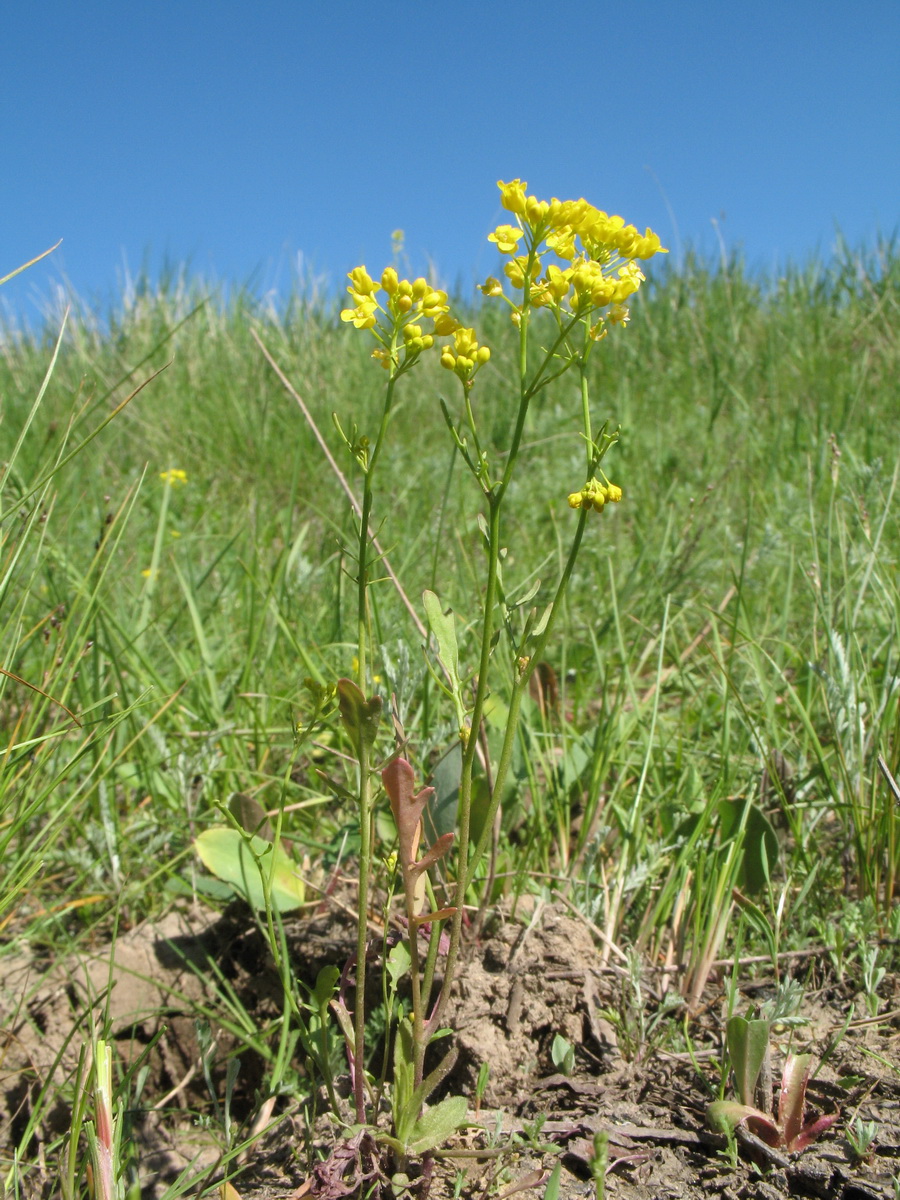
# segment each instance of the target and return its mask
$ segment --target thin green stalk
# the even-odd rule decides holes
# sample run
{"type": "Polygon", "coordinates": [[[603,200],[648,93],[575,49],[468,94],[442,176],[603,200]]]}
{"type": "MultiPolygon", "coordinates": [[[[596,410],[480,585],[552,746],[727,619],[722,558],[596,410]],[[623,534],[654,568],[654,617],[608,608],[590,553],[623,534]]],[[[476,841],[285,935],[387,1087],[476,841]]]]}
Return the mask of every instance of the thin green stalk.
{"type": "Polygon", "coordinates": [[[487,580],[482,620],[480,657],[475,696],[467,740],[464,746],[458,805],[456,910],[452,919],[449,945],[443,986],[428,1024],[428,1032],[432,1033],[438,1026],[447,1003],[459,953],[465,897],[470,876],[468,869],[473,771],[478,742],[478,735],[489,690],[489,672],[498,588],[498,568],[500,552],[500,516],[502,501],[510,480],[519,449],[530,397],[526,386],[528,308],[523,306],[519,342],[519,377],[522,382],[515,430],[503,477],[495,487],[486,493],[489,511],[488,554],[487,580]]]}
{"type": "MultiPolygon", "coordinates": [[[[365,971],[368,928],[369,886],[373,849],[372,792],[369,746],[361,738],[359,748],[359,799],[360,857],[359,862],[356,961],[356,985],[354,1001],[354,1091],[357,1119],[360,1123],[365,1123],[365,971]]],[[[395,377],[393,373],[388,381],[380,425],[374,446],[365,467],[365,482],[359,528],[357,594],[358,659],[357,682],[364,695],[367,690],[368,608],[367,595],[369,580],[368,561],[370,520],[373,502],[372,482],[376,465],[385,440],[394,394],[395,377]]]]}
{"type": "Polygon", "coordinates": [[[579,511],[579,518],[568,557],[551,606],[550,614],[544,629],[535,642],[527,665],[515,683],[510,704],[498,766],[494,781],[491,800],[484,822],[482,832],[468,863],[466,874],[469,880],[485,851],[505,784],[505,779],[512,760],[521,702],[532,675],[542,657],[557,620],[580,547],[587,518],[587,509],[579,511]]]}
{"type": "MultiPolygon", "coordinates": [[[[582,508],[570,552],[556,591],[547,622],[536,642],[527,667],[521,672],[513,690],[497,774],[493,783],[491,801],[474,854],[470,853],[472,776],[477,748],[477,738],[489,689],[488,684],[498,586],[501,506],[515,467],[531,400],[538,390],[543,373],[571,329],[571,324],[560,332],[530,383],[526,383],[528,370],[528,330],[530,311],[526,291],[521,314],[518,361],[520,396],[514,431],[502,478],[487,495],[489,508],[488,567],[481,636],[481,650],[477,683],[468,740],[464,749],[458,810],[456,910],[452,921],[444,984],[429,1023],[429,1033],[436,1029],[446,1006],[460,948],[462,921],[466,891],[478,862],[486,849],[512,757],[522,698],[535,668],[554,629],[583,536],[587,511],[582,508]]],[[[582,396],[587,404],[587,384],[582,367],[582,396]]],[[[590,430],[589,415],[586,428],[590,430]]],[[[592,453],[589,441],[589,459],[592,453]]]]}
{"type": "Polygon", "coordinates": [[[488,691],[488,678],[497,594],[497,570],[500,546],[499,533],[500,497],[495,493],[489,496],[488,576],[481,631],[481,650],[476,693],[467,740],[464,747],[458,806],[457,853],[457,881],[455,899],[455,911],[451,922],[450,943],[445,968],[444,983],[428,1025],[429,1034],[436,1029],[446,1006],[460,948],[463,911],[469,877],[467,869],[471,821],[472,775],[477,748],[477,739],[488,691]]]}

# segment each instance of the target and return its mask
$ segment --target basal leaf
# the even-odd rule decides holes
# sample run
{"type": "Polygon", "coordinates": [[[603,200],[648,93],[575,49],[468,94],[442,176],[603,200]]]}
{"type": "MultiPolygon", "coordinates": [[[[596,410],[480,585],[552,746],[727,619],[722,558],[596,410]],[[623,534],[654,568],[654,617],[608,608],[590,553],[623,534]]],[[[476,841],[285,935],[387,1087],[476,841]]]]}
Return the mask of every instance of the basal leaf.
{"type": "Polygon", "coordinates": [[[462,770],[462,745],[456,741],[451,748],[438,762],[433,772],[432,778],[435,794],[424,815],[427,836],[429,841],[433,842],[446,833],[456,830],[459,789],[462,770]]]}
{"type": "Polygon", "coordinates": [[[786,1145],[790,1149],[802,1132],[805,1107],[806,1090],[813,1057],[809,1054],[787,1055],[784,1068],[779,1096],[778,1114],[786,1145]]]}
{"type": "Polygon", "coordinates": [[[466,713],[462,693],[462,685],[459,673],[458,646],[455,627],[455,620],[452,610],[445,613],[442,608],[440,600],[434,592],[427,590],[422,595],[427,618],[438,645],[438,657],[444,668],[447,676],[447,683],[454,703],[458,725],[462,728],[465,722],[466,713]]]}
{"type": "Polygon", "coordinates": [[[743,839],[740,871],[736,881],[742,889],[752,894],[764,892],[779,855],[778,837],[769,820],[757,805],[746,799],[728,800],[719,803],[720,835],[723,843],[742,832],[743,839]]]}
{"type": "Polygon", "coordinates": [[[737,1126],[743,1123],[757,1136],[771,1146],[777,1146],[781,1140],[780,1132],[774,1121],[754,1107],[727,1100],[719,1100],[708,1105],[706,1112],[708,1124],[714,1131],[732,1135],[737,1126]]]}
{"type": "Polygon", "coordinates": [[[216,827],[200,833],[194,844],[199,857],[210,872],[231,885],[257,910],[265,909],[264,879],[269,882],[271,905],[279,912],[285,912],[303,905],[305,897],[305,887],[292,861],[282,847],[255,836],[248,836],[231,827],[216,827]]]}
{"type": "Polygon", "coordinates": [[[768,1049],[770,1028],[768,1021],[760,1019],[748,1020],[735,1014],[728,1021],[726,1027],[726,1039],[735,1079],[737,1093],[743,1105],[752,1105],[756,1086],[768,1049]]]}
{"type": "Polygon", "coordinates": [[[414,1154],[420,1154],[444,1144],[467,1120],[467,1100],[461,1096],[450,1096],[426,1111],[415,1124],[408,1143],[409,1151],[414,1154]]]}
{"type": "Polygon", "coordinates": [[[426,589],[423,593],[423,600],[427,618],[438,644],[439,657],[450,677],[451,685],[459,682],[458,657],[458,645],[456,636],[454,616],[452,610],[445,613],[437,594],[426,589]]]}

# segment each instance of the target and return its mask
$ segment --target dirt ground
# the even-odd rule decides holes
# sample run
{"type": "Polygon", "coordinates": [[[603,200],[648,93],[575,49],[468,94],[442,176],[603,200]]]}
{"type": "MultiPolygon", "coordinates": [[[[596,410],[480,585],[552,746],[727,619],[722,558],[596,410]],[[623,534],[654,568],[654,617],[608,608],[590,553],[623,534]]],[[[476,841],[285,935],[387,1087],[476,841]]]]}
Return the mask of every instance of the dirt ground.
{"type": "MultiPolygon", "coordinates": [[[[711,1195],[730,1200],[772,1200],[787,1196],[863,1200],[900,1195],[900,1012],[892,979],[882,986],[877,1020],[850,983],[838,984],[819,955],[799,956],[784,963],[804,988],[792,1045],[825,1060],[809,1085],[809,1109],[841,1116],[819,1142],[793,1158],[743,1137],[736,1167],[704,1119],[722,1055],[723,980],[712,977],[702,1010],[689,1018],[690,1053],[684,1047],[685,1012],[675,1006],[654,1024],[663,1001],[653,971],[644,971],[639,1001],[627,970],[614,958],[605,967],[587,923],[561,907],[540,906],[523,918],[490,921],[469,947],[448,1020],[458,1031],[459,1057],[443,1088],[469,1097],[471,1124],[434,1163],[432,1198],[544,1195],[550,1170],[561,1161],[560,1198],[597,1195],[590,1167],[596,1133],[607,1134],[606,1192],[623,1200],[686,1200],[711,1195]],[[866,1159],[855,1158],[844,1131],[858,1118],[877,1123],[876,1139],[866,1159]],[[565,1075],[553,1061],[550,1048],[558,1035],[574,1049],[574,1062],[565,1075]],[[476,1083],[483,1063],[491,1068],[477,1108],[476,1083]]],[[[86,958],[59,963],[8,946],[0,964],[0,1165],[5,1176],[14,1145],[27,1145],[26,1196],[56,1196],[60,1136],[69,1128],[73,1073],[99,1014],[103,1014],[121,1062],[135,1065],[130,1077],[129,1139],[138,1160],[143,1197],[154,1200],[183,1173],[185,1195],[220,1194],[211,1184],[222,1177],[224,1124],[215,1114],[209,1087],[224,1098],[226,1063],[238,1026],[263,1030],[279,1010],[280,985],[265,942],[246,910],[237,903],[223,915],[189,907],[129,932],[86,958]],[[203,1067],[203,1021],[212,1044],[203,1067]]],[[[233,1185],[241,1199],[366,1195],[379,1179],[362,1179],[372,1161],[323,1109],[313,1118],[300,1085],[265,1109],[233,1185]],[[306,1149],[312,1140],[325,1163],[310,1177],[306,1149]]],[[[300,978],[312,982],[323,964],[343,966],[352,942],[352,921],[338,909],[291,921],[286,928],[292,965],[300,978]]],[[[259,1089],[267,1076],[261,1056],[243,1048],[230,1114],[248,1132],[259,1113],[259,1089]]],[[[742,970],[744,1009],[774,993],[775,981],[761,963],[742,970]]],[[[788,1035],[775,1037],[775,1073],[788,1035]]]]}

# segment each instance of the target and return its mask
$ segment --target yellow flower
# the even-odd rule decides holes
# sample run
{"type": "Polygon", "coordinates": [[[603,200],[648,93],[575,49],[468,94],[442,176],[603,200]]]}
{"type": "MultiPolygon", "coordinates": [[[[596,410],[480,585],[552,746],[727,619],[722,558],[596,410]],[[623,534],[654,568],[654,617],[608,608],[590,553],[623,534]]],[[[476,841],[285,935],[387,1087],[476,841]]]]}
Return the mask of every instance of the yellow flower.
{"type": "Polygon", "coordinates": [[[547,269],[546,275],[531,287],[531,297],[532,303],[538,306],[549,305],[557,305],[564,300],[570,290],[570,274],[568,270],[564,271],[554,265],[550,265],[547,269]]]}
{"type": "Polygon", "coordinates": [[[374,281],[364,266],[357,266],[348,275],[350,285],[347,290],[354,302],[354,306],[341,310],[341,320],[364,330],[370,330],[379,344],[371,356],[386,370],[403,371],[411,367],[421,354],[433,346],[437,336],[449,336],[459,328],[459,323],[450,314],[447,293],[429,283],[425,277],[402,279],[394,267],[386,267],[381,274],[379,284],[374,281]],[[380,303],[377,294],[383,289],[387,300],[380,303]],[[403,357],[396,351],[401,340],[404,352],[403,357]]]}
{"type": "Polygon", "coordinates": [[[628,297],[638,290],[640,285],[638,281],[631,277],[624,277],[615,285],[612,298],[617,305],[621,305],[628,297]]]}
{"type": "Polygon", "coordinates": [[[575,256],[576,252],[575,241],[575,230],[570,226],[566,226],[553,233],[549,234],[546,240],[547,246],[559,257],[570,262],[575,256]]]}
{"type": "Polygon", "coordinates": [[[571,271],[571,279],[574,295],[573,308],[581,308],[589,306],[599,308],[611,303],[615,297],[617,282],[606,277],[600,264],[593,260],[581,260],[571,271]]]}
{"type": "Polygon", "coordinates": [[[370,296],[378,290],[378,285],[371,279],[365,267],[361,265],[353,269],[347,276],[351,281],[351,285],[347,290],[352,294],[359,297],[370,296]]]}
{"type": "Polygon", "coordinates": [[[171,487],[176,487],[186,484],[187,480],[187,476],[185,471],[180,469],[171,469],[160,473],[159,478],[166,484],[171,487]]]}
{"type": "Polygon", "coordinates": [[[376,302],[369,300],[363,300],[355,308],[342,310],[340,314],[341,320],[345,322],[352,322],[356,329],[370,329],[377,323],[375,314],[377,307],[376,302]]]}
{"type": "Polygon", "coordinates": [[[422,313],[425,317],[433,319],[449,311],[448,294],[441,290],[430,289],[421,297],[420,306],[422,313]]]}
{"type": "Polygon", "coordinates": [[[616,248],[622,256],[628,258],[633,257],[633,253],[640,239],[640,236],[635,226],[631,225],[627,225],[618,232],[615,238],[615,244],[616,248]]]}
{"type": "Polygon", "coordinates": [[[466,354],[473,351],[477,346],[474,329],[468,328],[461,328],[454,334],[454,341],[457,353],[462,354],[466,354]]]}
{"type": "Polygon", "coordinates": [[[509,183],[498,181],[497,185],[501,191],[501,203],[503,208],[520,216],[524,215],[526,198],[525,191],[527,183],[517,179],[509,183]]]}
{"type": "MultiPolygon", "coordinates": [[[[510,280],[514,287],[518,289],[524,289],[525,273],[528,263],[527,256],[522,255],[508,261],[504,267],[504,272],[510,280]]],[[[536,257],[532,263],[531,274],[531,282],[539,275],[541,268],[541,261],[536,257]]]]}
{"type": "Polygon", "coordinates": [[[636,247],[634,251],[634,257],[642,259],[647,259],[658,253],[668,253],[667,249],[661,246],[660,239],[658,235],[654,233],[648,228],[646,228],[644,237],[638,239],[636,247]]]}
{"type": "Polygon", "coordinates": [[[485,296],[492,297],[502,296],[503,292],[501,282],[497,279],[493,277],[488,277],[484,284],[479,285],[479,289],[485,296]]]}
{"type": "Polygon", "coordinates": [[[447,336],[454,333],[460,327],[460,323],[447,312],[440,312],[434,319],[434,331],[437,336],[447,336]]]}
{"type": "Polygon", "coordinates": [[[525,213],[525,217],[528,224],[533,228],[543,224],[546,222],[550,209],[548,202],[538,200],[538,198],[533,196],[526,197],[525,213]]]}
{"type": "Polygon", "coordinates": [[[512,254],[516,251],[518,242],[523,235],[524,230],[508,224],[499,226],[488,236],[488,240],[495,243],[502,254],[512,254]]]}

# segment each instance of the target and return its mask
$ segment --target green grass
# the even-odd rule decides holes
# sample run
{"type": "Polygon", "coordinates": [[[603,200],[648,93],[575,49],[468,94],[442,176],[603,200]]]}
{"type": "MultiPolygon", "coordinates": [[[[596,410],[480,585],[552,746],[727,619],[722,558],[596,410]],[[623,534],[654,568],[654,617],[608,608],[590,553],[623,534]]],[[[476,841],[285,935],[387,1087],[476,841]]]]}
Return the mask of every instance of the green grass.
{"type": "MultiPolygon", "coordinates": [[[[739,925],[731,888],[748,895],[742,943],[777,951],[807,944],[854,912],[862,939],[888,931],[900,859],[897,809],[875,763],[879,752],[896,775],[900,758],[900,609],[896,415],[900,408],[900,255],[888,245],[792,270],[779,280],[753,276],[737,259],[714,269],[695,258],[645,285],[627,331],[616,331],[594,357],[595,392],[622,438],[605,465],[626,499],[589,528],[551,660],[559,704],[528,706],[504,806],[490,899],[524,890],[561,891],[614,943],[669,962],[674,984],[696,1002],[713,959],[726,951],[739,925]]],[[[322,752],[294,744],[294,730],[313,710],[305,678],[328,684],[351,672],[356,634],[351,510],[309,427],[253,341],[254,329],[302,395],[352,484],[358,485],[330,421],[366,434],[381,413],[380,379],[365,339],[337,321],[337,308],[296,297],[283,313],[179,279],[137,293],[106,321],[76,309],[63,330],[0,335],[0,703],[5,746],[0,774],[0,956],[21,941],[52,950],[112,935],[115,924],[157,915],[204,883],[189,844],[236,791],[251,793],[268,809],[285,803],[284,834],[318,879],[353,838],[354,815],[315,774],[322,752]],[[161,372],[101,429],[111,412],[155,371],[161,372]],[[186,485],[168,488],[160,472],[184,470],[186,485]]],[[[436,398],[448,388],[446,373],[424,362],[401,388],[376,533],[410,598],[432,587],[460,618],[462,664],[471,672],[483,552],[472,491],[451,446],[436,398]]],[[[508,598],[556,572],[583,461],[576,396],[565,382],[545,392],[528,430],[503,578],[508,598]]],[[[419,635],[389,582],[377,585],[372,615],[383,656],[375,668],[397,695],[412,754],[424,773],[453,742],[456,729],[425,673],[419,635]]],[[[497,446],[508,441],[515,342],[503,315],[488,309],[473,316],[493,355],[476,394],[497,446]]],[[[337,723],[314,736],[341,746],[337,723]]]]}

